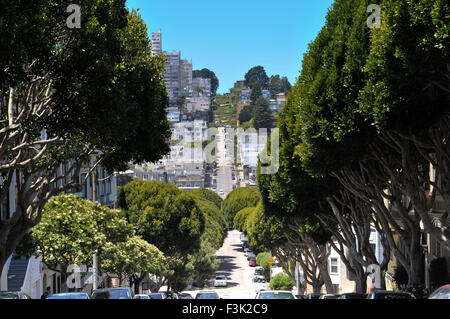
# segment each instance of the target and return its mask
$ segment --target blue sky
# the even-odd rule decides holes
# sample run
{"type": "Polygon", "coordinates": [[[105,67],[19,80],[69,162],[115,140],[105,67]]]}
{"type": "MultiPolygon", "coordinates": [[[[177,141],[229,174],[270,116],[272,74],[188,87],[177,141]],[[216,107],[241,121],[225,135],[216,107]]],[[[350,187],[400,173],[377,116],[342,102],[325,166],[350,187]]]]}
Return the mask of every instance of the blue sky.
{"type": "Polygon", "coordinates": [[[214,72],[219,80],[219,93],[227,93],[236,80],[244,79],[244,75],[250,68],[260,65],[264,67],[269,77],[276,74],[287,77],[293,85],[301,68],[301,62],[308,45],[315,37],[325,23],[325,16],[334,0],[229,0],[225,1],[207,0],[127,0],[127,8],[140,8],[140,12],[148,27],[150,33],[162,29],[162,51],[180,50],[182,58],[193,62],[193,69],[208,68],[214,72]]]}

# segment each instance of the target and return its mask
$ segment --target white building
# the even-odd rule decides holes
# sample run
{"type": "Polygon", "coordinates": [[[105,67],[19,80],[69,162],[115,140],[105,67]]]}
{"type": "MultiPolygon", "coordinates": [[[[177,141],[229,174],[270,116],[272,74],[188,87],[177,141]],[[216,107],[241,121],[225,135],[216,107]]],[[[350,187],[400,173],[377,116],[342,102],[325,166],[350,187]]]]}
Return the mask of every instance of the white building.
{"type": "Polygon", "coordinates": [[[192,82],[192,86],[195,94],[199,96],[203,96],[208,97],[211,95],[211,79],[207,78],[194,78],[192,82]]]}
{"type": "Polygon", "coordinates": [[[201,97],[191,97],[187,99],[186,110],[189,112],[204,111],[208,111],[210,108],[210,99],[209,97],[205,97],[199,96],[201,97]]]}
{"type": "Polygon", "coordinates": [[[174,123],[175,122],[179,122],[180,120],[181,113],[179,109],[176,107],[169,107],[165,110],[167,110],[167,118],[170,122],[174,123]]]}
{"type": "Polygon", "coordinates": [[[151,33],[152,51],[152,55],[156,55],[162,53],[162,37],[161,30],[157,30],[159,31],[153,32],[151,33]]]}

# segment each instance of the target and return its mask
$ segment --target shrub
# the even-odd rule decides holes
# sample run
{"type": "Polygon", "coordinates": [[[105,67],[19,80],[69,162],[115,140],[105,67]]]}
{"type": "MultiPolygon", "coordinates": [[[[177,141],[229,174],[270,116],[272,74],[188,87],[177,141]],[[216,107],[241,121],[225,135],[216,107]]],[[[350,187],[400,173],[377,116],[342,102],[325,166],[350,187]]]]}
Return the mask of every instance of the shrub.
{"type": "Polygon", "coordinates": [[[293,288],[293,283],[289,277],[285,274],[283,273],[278,273],[278,274],[274,276],[270,283],[270,288],[273,290],[286,290],[291,291],[293,288]]]}

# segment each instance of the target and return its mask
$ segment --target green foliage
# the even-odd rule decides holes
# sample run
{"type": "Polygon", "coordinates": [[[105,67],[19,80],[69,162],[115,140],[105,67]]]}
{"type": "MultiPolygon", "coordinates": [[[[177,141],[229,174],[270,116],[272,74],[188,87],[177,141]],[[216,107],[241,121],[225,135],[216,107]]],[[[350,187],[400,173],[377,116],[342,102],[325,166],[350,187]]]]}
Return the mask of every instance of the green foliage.
{"type": "Polygon", "coordinates": [[[254,83],[252,86],[250,98],[251,103],[254,104],[255,104],[258,99],[258,98],[262,97],[261,85],[259,81],[255,82],[254,83]]]}
{"type": "Polygon", "coordinates": [[[95,250],[101,250],[108,244],[112,245],[126,241],[133,235],[133,229],[119,211],[112,210],[106,207],[101,207],[98,203],[94,203],[84,199],[78,198],[76,195],[64,194],[52,198],[45,206],[41,221],[32,231],[32,236],[38,248],[37,252],[42,258],[43,262],[53,269],[57,269],[60,265],[63,273],[65,273],[67,266],[72,264],[87,265],[91,265],[92,255],[95,250]]]}
{"type": "Polygon", "coordinates": [[[217,248],[212,246],[208,241],[202,241],[201,246],[199,251],[190,256],[190,262],[193,268],[193,273],[192,277],[196,282],[198,287],[204,287],[205,285],[218,269],[220,265],[220,261],[216,257],[215,255],[217,248]]]}
{"type": "Polygon", "coordinates": [[[247,228],[248,237],[249,241],[249,245],[255,253],[269,250],[282,245],[285,241],[283,234],[286,230],[286,225],[285,218],[281,218],[277,216],[264,214],[264,207],[261,201],[254,210],[253,214],[248,215],[247,228]]]}
{"type": "Polygon", "coordinates": [[[264,97],[260,96],[255,102],[254,106],[253,107],[253,117],[254,121],[253,124],[255,129],[266,128],[268,129],[273,128],[272,127],[274,120],[271,109],[270,108],[269,103],[264,97]]]}
{"type": "Polygon", "coordinates": [[[253,105],[247,105],[243,107],[239,113],[238,119],[239,119],[240,124],[249,121],[253,118],[253,105]]]}
{"type": "Polygon", "coordinates": [[[136,180],[122,187],[125,194],[129,217],[130,222],[135,226],[137,234],[149,242],[156,246],[167,255],[171,255],[177,252],[182,252],[187,253],[197,250],[200,244],[200,238],[204,230],[204,216],[196,202],[196,197],[183,190],[172,184],[165,184],[161,182],[147,182],[136,180]]]}
{"type": "Polygon", "coordinates": [[[246,73],[245,78],[245,83],[247,87],[253,88],[254,84],[257,83],[260,85],[261,89],[268,89],[269,79],[264,69],[265,68],[261,66],[257,66],[252,68],[246,73]]]}
{"type": "Polygon", "coordinates": [[[270,77],[269,86],[268,88],[271,94],[271,98],[275,98],[277,93],[284,93],[287,95],[291,89],[291,85],[287,77],[282,77],[281,79],[279,75],[275,75],[270,77]]]}
{"type": "Polygon", "coordinates": [[[278,273],[278,274],[274,276],[270,282],[270,288],[273,290],[284,290],[291,291],[293,288],[293,284],[290,278],[286,274],[282,273],[278,273]]]}
{"type": "Polygon", "coordinates": [[[198,197],[203,200],[207,200],[213,202],[220,210],[221,204],[222,206],[223,199],[215,192],[205,188],[198,188],[200,189],[195,189],[190,191],[189,193],[198,197]]]}
{"type": "Polygon", "coordinates": [[[266,252],[261,252],[257,254],[256,261],[257,265],[261,266],[262,267],[266,270],[268,271],[270,269],[270,265],[268,262],[269,259],[273,258],[270,253],[266,252]]]}
{"type": "Polygon", "coordinates": [[[240,232],[247,233],[246,224],[249,217],[249,216],[253,214],[253,211],[257,208],[253,207],[246,207],[238,212],[235,216],[233,220],[233,228],[239,230],[240,232]]]}
{"type": "Polygon", "coordinates": [[[105,272],[115,273],[122,279],[132,276],[140,276],[143,274],[150,273],[156,275],[161,275],[164,269],[166,260],[163,253],[155,246],[147,242],[138,236],[134,236],[125,241],[116,243],[108,242],[103,246],[99,254],[99,265],[101,270],[105,272]]]}
{"type": "Polygon", "coordinates": [[[193,70],[192,74],[193,78],[199,77],[202,78],[207,78],[211,79],[211,91],[213,96],[215,96],[218,88],[219,86],[219,81],[214,72],[206,68],[205,68],[201,70],[193,70]]]}
{"type": "Polygon", "coordinates": [[[249,187],[236,188],[236,189],[229,193],[223,202],[221,209],[222,213],[225,217],[228,223],[231,225],[235,216],[238,212],[244,208],[249,207],[253,207],[257,205],[261,198],[257,189],[249,187]]]}

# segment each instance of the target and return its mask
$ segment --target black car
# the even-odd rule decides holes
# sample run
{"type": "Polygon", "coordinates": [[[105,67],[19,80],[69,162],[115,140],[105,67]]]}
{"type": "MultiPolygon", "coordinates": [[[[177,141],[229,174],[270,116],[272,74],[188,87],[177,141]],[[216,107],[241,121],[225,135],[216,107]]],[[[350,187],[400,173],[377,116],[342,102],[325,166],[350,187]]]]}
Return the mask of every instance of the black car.
{"type": "Polygon", "coordinates": [[[384,300],[391,299],[416,299],[413,294],[409,293],[410,292],[396,291],[377,290],[372,292],[367,295],[367,299],[386,299],[384,300]]]}
{"type": "Polygon", "coordinates": [[[0,299],[32,299],[30,296],[20,291],[0,291],[0,299]]]}
{"type": "Polygon", "coordinates": [[[131,289],[127,287],[123,287],[125,288],[110,288],[94,290],[91,297],[93,299],[133,299],[133,293],[131,289]]]}
{"type": "Polygon", "coordinates": [[[363,293],[344,293],[337,299],[365,299],[367,298],[367,294],[363,293]]]}
{"type": "Polygon", "coordinates": [[[308,294],[306,297],[306,299],[319,299],[322,294],[318,293],[310,293],[312,294],[308,294]]]}

